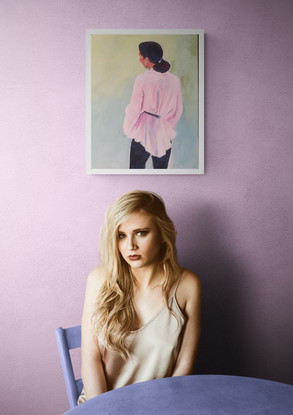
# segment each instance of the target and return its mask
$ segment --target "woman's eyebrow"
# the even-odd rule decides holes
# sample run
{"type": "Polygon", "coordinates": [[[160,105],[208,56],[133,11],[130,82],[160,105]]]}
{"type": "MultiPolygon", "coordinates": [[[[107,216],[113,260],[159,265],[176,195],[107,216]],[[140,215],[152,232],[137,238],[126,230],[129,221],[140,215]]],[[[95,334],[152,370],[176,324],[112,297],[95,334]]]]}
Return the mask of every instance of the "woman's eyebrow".
{"type": "MultiPolygon", "coordinates": [[[[151,229],[148,227],[141,227],[143,228],[138,228],[131,231],[133,232],[144,231],[148,231],[151,229]]],[[[118,230],[118,233],[124,233],[126,232],[122,230],[118,230]]]]}

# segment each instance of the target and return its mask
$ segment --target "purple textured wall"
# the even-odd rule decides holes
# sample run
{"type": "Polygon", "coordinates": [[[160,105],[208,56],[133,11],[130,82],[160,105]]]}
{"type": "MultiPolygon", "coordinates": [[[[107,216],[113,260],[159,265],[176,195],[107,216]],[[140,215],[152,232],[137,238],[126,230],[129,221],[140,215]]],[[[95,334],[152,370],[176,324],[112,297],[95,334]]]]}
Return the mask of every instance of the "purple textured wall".
{"type": "Polygon", "coordinates": [[[293,36],[293,4],[291,0],[162,0],[158,2],[153,0],[74,0],[17,0],[0,2],[0,25],[1,53],[0,65],[1,207],[1,383],[2,387],[1,414],[60,414],[68,408],[53,331],[58,325],[69,326],[80,323],[87,272],[96,265],[98,233],[107,205],[122,193],[135,188],[152,190],[162,195],[178,230],[178,251],[182,263],[198,272],[204,284],[203,333],[197,368],[198,373],[226,373],[262,377],[293,384],[292,350],[293,346],[292,316],[293,312],[292,168],[293,36]],[[205,30],[205,106],[206,172],[204,176],[161,176],[156,178],[149,176],[86,176],[85,171],[85,28],[200,28],[205,30]]]}

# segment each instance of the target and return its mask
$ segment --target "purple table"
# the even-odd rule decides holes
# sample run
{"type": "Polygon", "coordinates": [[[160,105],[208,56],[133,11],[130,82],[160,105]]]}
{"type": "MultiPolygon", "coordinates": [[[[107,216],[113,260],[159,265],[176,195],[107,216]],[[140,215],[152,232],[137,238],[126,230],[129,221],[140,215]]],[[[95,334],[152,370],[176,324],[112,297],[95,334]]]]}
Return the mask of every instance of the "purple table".
{"type": "Polygon", "coordinates": [[[167,378],[138,383],[105,393],[82,404],[68,411],[63,415],[175,415],[216,415],[293,415],[293,386],[281,383],[258,379],[233,376],[207,375],[194,375],[181,377],[167,378]]]}

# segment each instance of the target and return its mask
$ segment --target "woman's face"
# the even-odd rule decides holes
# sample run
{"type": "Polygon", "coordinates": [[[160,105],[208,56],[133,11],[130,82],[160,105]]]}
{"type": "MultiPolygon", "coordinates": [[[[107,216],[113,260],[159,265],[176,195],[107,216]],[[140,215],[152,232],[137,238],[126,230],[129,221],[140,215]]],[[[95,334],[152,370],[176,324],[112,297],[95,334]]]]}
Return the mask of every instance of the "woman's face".
{"type": "Polygon", "coordinates": [[[154,65],[155,64],[151,62],[148,57],[143,57],[139,51],[139,62],[141,62],[141,64],[145,67],[143,68],[147,68],[149,69],[153,67],[154,65]]]}
{"type": "Polygon", "coordinates": [[[144,63],[145,58],[142,56],[140,52],[139,53],[139,62],[144,66],[145,66],[144,63]]]}
{"type": "Polygon", "coordinates": [[[156,223],[151,215],[143,210],[138,211],[127,216],[125,221],[122,222],[118,229],[118,248],[120,253],[126,262],[134,269],[138,269],[157,265],[160,260],[160,254],[162,243],[160,232],[156,223]]]}

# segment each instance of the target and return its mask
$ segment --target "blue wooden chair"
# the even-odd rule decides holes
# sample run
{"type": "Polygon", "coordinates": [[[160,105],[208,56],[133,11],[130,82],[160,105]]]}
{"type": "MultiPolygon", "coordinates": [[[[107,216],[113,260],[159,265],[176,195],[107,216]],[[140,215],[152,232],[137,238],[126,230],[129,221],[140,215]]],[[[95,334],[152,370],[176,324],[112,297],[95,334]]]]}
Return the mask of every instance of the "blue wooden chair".
{"type": "Polygon", "coordinates": [[[70,408],[77,406],[77,401],[82,389],[83,384],[81,379],[75,379],[71,358],[70,354],[70,350],[77,348],[81,346],[81,326],[77,326],[69,328],[64,329],[61,327],[57,328],[55,332],[56,334],[57,344],[61,363],[68,397],[70,408]]]}

